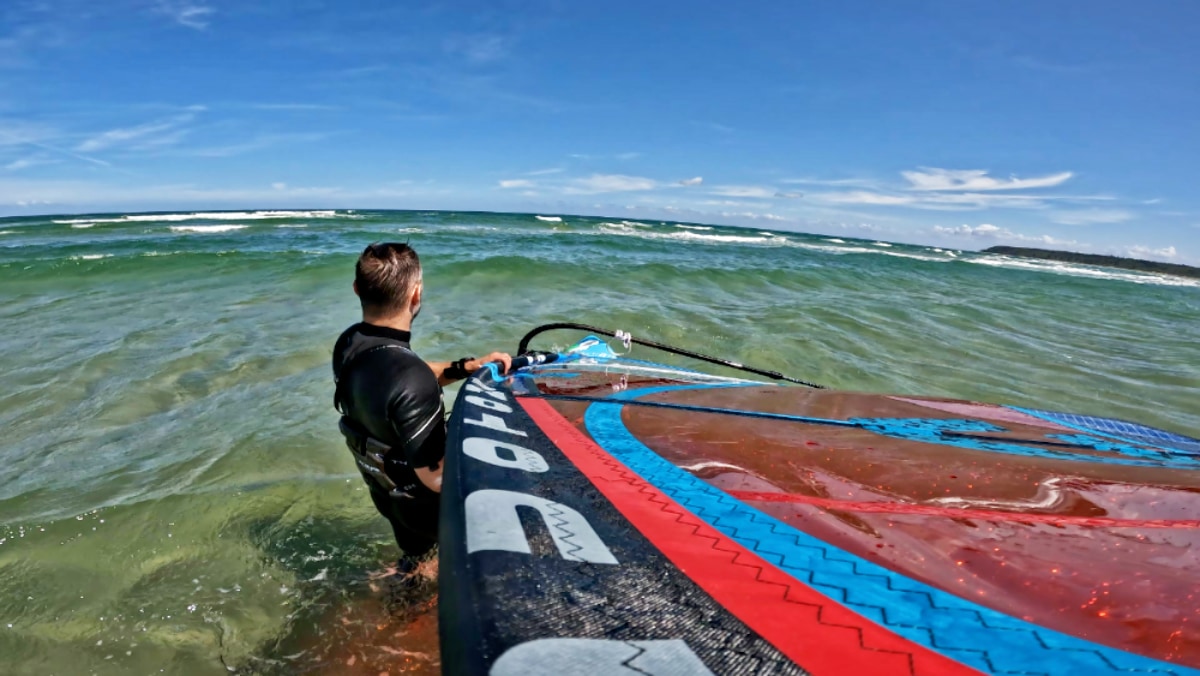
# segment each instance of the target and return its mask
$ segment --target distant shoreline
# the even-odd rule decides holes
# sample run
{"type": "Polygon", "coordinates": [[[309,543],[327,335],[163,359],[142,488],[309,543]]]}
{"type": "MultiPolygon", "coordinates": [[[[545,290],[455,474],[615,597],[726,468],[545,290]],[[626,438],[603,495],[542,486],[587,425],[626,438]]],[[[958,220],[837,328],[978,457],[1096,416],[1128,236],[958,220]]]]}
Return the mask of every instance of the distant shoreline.
{"type": "Polygon", "coordinates": [[[1200,279],[1200,268],[1185,265],[1105,255],[1089,254],[1033,248],[1002,246],[994,246],[983,250],[982,253],[987,253],[1028,258],[1069,262],[1097,266],[1148,272],[1200,279]]]}

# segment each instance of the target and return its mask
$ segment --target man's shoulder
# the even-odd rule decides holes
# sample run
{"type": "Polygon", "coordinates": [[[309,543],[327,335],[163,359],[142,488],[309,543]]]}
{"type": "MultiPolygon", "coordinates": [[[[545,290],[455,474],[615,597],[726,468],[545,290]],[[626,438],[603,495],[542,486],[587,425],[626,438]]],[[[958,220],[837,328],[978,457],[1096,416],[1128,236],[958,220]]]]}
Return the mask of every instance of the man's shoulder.
{"type": "Polygon", "coordinates": [[[347,328],[334,343],[332,358],[335,372],[344,365],[366,353],[392,353],[398,358],[420,360],[411,349],[408,333],[360,322],[347,328]]]}

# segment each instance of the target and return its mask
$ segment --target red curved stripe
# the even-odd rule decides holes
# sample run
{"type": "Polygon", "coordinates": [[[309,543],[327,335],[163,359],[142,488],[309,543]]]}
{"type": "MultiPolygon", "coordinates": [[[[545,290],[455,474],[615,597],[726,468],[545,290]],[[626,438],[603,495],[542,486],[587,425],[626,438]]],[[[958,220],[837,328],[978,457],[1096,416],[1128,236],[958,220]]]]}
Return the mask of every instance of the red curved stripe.
{"type": "Polygon", "coordinates": [[[707,524],[615,459],[542,400],[519,398],[519,403],[548,437],[638,531],[718,603],[789,658],[816,676],[855,674],[956,676],[981,673],[894,633],[852,611],[787,574],[707,524]]]}
{"type": "Polygon", "coordinates": [[[1200,528],[1200,520],[1177,520],[1161,519],[1147,520],[1106,517],[1092,517],[967,509],[893,502],[854,502],[797,494],[730,490],[725,493],[744,501],[754,501],[807,504],[827,509],[850,512],[884,513],[904,515],[922,515],[1012,522],[1043,523],[1097,527],[1169,528],[1200,528]]]}

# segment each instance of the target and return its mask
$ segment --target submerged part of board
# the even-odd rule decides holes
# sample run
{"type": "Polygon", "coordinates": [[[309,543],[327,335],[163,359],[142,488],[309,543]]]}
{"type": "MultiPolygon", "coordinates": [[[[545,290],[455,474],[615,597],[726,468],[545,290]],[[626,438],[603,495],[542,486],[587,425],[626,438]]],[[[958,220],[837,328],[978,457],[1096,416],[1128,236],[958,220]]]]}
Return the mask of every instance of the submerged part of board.
{"type": "Polygon", "coordinates": [[[618,357],[596,340],[582,344],[555,363],[528,367],[506,378],[484,369],[463,386],[451,418],[442,514],[440,608],[443,665],[447,673],[536,674],[582,673],[703,674],[1200,674],[1200,441],[1135,424],[1038,410],[920,397],[894,397],[780,386],[713,376],[618,357]]]}

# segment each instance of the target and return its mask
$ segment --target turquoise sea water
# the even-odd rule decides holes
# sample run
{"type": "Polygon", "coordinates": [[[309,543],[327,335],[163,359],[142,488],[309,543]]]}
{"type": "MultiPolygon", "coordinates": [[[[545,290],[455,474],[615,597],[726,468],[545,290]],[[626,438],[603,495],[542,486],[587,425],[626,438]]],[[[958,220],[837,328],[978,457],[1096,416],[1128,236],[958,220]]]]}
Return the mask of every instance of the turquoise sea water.
{"type": "Polygon", "coordinates": [[[21,674],[395,673],[436,670],[436,655],[419,649],[433,632],[428,592],[399,604],[370,575],[396,556],[386,525],[375,513],[335,429],[329,359],[333,339],[358,316],[351,285],[355,256],[371,240],[410,240],[423,257],[426,294],[413,345],[425,357],[450,359],[493,349],[513,350],[526,329],[551,320],[590,322],[845,389],[968,398],[1124,418],[1200,437],[1200,282],[1191,280],[865,240],[668,222],[482,213],[315,211],[0,218],[0,427],[0,672],[21,674]]]}

